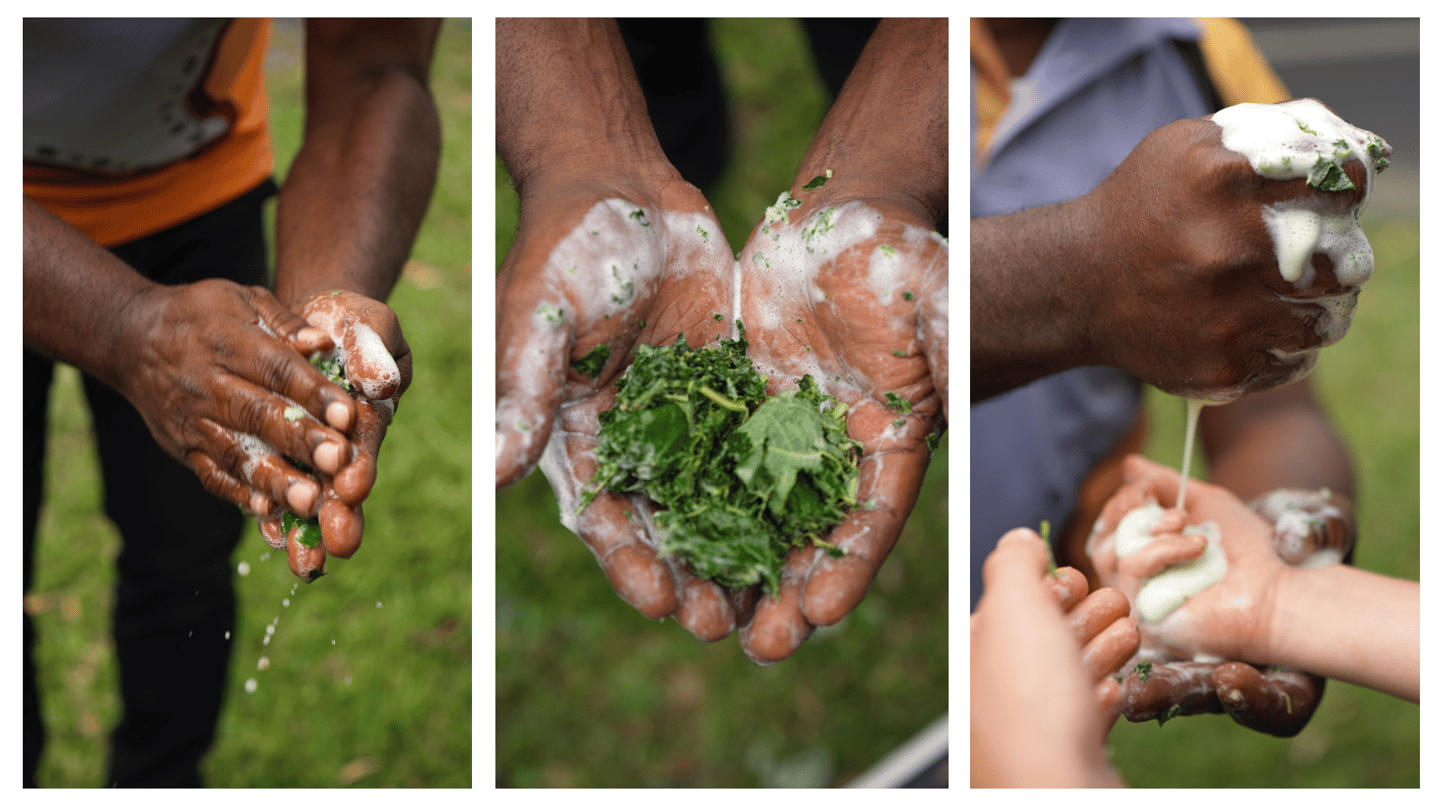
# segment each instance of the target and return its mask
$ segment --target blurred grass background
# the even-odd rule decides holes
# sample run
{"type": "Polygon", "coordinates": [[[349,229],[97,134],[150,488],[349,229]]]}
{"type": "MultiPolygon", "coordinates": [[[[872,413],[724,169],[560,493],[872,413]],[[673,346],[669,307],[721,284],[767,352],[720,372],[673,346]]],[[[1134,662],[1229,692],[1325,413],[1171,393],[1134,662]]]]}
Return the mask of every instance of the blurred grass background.
{"type": "MultiPolygon", "coordinates": [[[[469,19],[445,23],[432,72],[432,86],[442,117],[444,144],[437,189],[409,266],[388,302],[398,312],[415,359],[414,381],[388,434],[376,486],[367,501],[365,545],[352,560],[328,559],[325,579],[297,589],[282,552],[271,552],[252,524],[233,560],[250,568],[237,582],[240,609],[229,687],[215,746],[204,766],[208,785],[280,787],[468,787],[471,783],[471,229],[471,31],[469,19]],[[262,646],[267,627],[279,617],[271,642],[262,646]],[[242,686],[252,676],[259,684],[252,694],[242,686]],[[269,658],[268,670],[256,670],[261,655],[269,658]]],[[[47,476],[50,498],[42,512],[34,591],[26,603],[41,633],[37,651],[49,741],[39,779],[46,786],[95,787],[103,784],[108,732],[118,719],[117,677],[108,623],[119,537],[103,516],[90,427],[74,370],[63,366],[57,375],[47,476]]],[[[278,168],[282,178],[299,144],[303,119],[301,30],[296,21],[277,21],[267,66],[278,168]]]]}
{"type": "MultiPolygon", "coordinates": [[[[866,599],[840,625],[818,631],[789,660],[764,668],[747,661],[734,637],[704,645],[671,621],[649,622],[615,594],[588,549],[559,524],[556,499],[538,472],[496,494],[496,599],[496,781],[503,786],[688,786],[721,787],[840,785],[859,774],[948,710],[948,438],[926,476],[919,504],[866,599]]],[[[812,63],[802,28],[793,20],[715,20],[710,31],[733,117],[734,152],[727,170],[708,195],[734,250],[739,250],[754,224],[790,181],[829,103],[812,63]]],[[[501,163],[496,159],[496,268],[514,238],[518,203],[501,163]]]]}
{"type": "MultiPolygon", "coordinates": [[[[1375,273],[1365,285],[1351,329],[1343,341],[1324,350],[1312,377],[1323,405],[1352,452],[1358,488],[1355,566],[1407,580],[1419,580],[1419,337],[1419,211],[1373,209],[1362,220],[1375,254],[1375,273]]],[[[1164,724],[1118,722],[1110,737],[1113,761],[1128,784],[1138,787],[1419,787],[1419,706],[1345,683],[1329,680],[1322,703],[1308,726],[1293,739],[1278,739],[1241,728],[1226,716],[1194,716],[1164,724]]],[[[1149,400],[1153,421],[1146,456],[1176,468],[1182,464],[1184,401],[1150,389],[1149,400]]],[[[1412,182],[1399,154],[1396,167],[1376,184],[1412,182]]]]}

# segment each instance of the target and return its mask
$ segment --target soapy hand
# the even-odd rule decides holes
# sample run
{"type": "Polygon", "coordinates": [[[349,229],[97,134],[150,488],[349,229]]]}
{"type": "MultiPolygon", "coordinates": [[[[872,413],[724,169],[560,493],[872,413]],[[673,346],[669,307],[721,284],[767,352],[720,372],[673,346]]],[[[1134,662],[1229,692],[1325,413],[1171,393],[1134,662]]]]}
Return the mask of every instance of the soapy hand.
{"type": "Polygon", "coordinates": [[[1203,538],[1178,532],[1183,526],[1210,523],[1218,532],[1227,564],[1224,580],[1189,596],[1183,605],[1161,618],[1140,623],[1143,645],[1139,659],[1150,665],[1129,668],[1124,675],[1124,713],[1130,721],[1165,720],[1173,716],[1226,711],[1240,724],[1284,738],[1295,734],[1307,723],[1323,692],[1323,680],[1298,671],[1278,669],[1259,670],[1238,660],[1265,664],[1273,604],[1269,596],[1288,567],[1279,555],[1275,526],[1222,488],[1190,479],[1185,513],[1172,509],[1181,483],[1177,472],[1134,455],[1124,462],[1125,482],[1103,509],[1087,549],[1102,582],[1113,585],[1135,600],[1146,580],[1170,565],[1185,563],[1199,557],[1206,544],[1203,538]],[[1122,518],[1149,502],[1166,509],[1149,525],[1153,540],[1140,550],[1122,558],[1116,556],[1116,534],[1122,518]]]}
{"type": "Polygon", "coordinates": [[[161,448],[193,469],[207,490],[257,515],[278,513],[281,507],[306,516],[314,516],[321,506],[321,488],[285,458],[294,458],[326,473],[335,474],[351,459],[345,434],[357,415],[349,394],[317,373],[304,356],[333,348],[332,339],[283,306],[268,291],[217,279],[180,286],[155,286],[135,298],[127,310],[128,333],[120,337],[134,348],[121,353],[127,366],[117,370],[117,387],[142,415],[161,448]],[[318,418],[286,419],[285,410],[297,404],[318,418]]]}
{"type": "Polygon", "coordinates": [[[299,314],[329,337],[342,363],[354,402],[354,419],[345,431],[350,440],[349,461],[337,472],[317,471],[322,491],[318,512],[322,543],[310,549],[293,540],[283,531],[278,509],[257,518],[262,535],[273,548],[288,548],[292,571],[307,580],[322,570],[326,553],[348,559],[360,548],[364,526],[362,504],[376,481],[379,450],[402,395],[411,383],[412,356],[395,313],[387,305],[357,293],[337,290],[313,295],[300,306],[299,314]]]}
{"type": "Polygon", "coordinates": [[[1246,105],[1217,113],[1212,120],[1181,120],[1163,127],[1146,137],[1099,187],[1076,202],[1093,235],[1094,255],[1106,257],[1073,304],[1087,313],[1094,345],[1090,361],[1122,367],[1163,390],[1186,397],[1221,401],[1304,377],[1314,365],[1317,350],[1338,341],[1347,331],[1361,283],[1368,277],[1374,259],[1357,223],[1375,175],[1391,154],[1384,142],[1337,119],[1315,101],[1282,105],[1246,105]],[[1310,185],[1302,165],[1334,150],[1335,131],[1347,137],[1353,151],[1338,158],[1325,187],[1352,186],[1323,191],[1310,185]],[[1276,146],[1277,137],[1250,137],[1278,124],[1296,146],[1276,146]],[[1275,172],[1270,167],[1284,163],[1300,166],[1299,173],[1275,172]],[[1303,135],[1302,125],[1318,135],[1303,135]]]}
{"type": "Polygon", "coordinates": [[[741,645],[756,662],[768,663],[790,656],[815,626],[831,625],[847,615],[863,597],[913,508],[931,452],[925,441],[944,429],[948,383],[948,246],[921,214],[890,202],[844,197],[799,185],[773,206],[751,235],[738,260],[737,280],[750,357],[769,380],[770,394],[808,374],[828,393],[848,406],[847,432],[863,446],[856,508],[826,539],[846,552],[837,558],[814,546],[791,551],[777,597],[760,596],[751,620],[741,630],[741,645]]]}
{"type": "Polygon", "coordinates": [[[702,640],[726,637],[739,623],[730,595],[715,583],[693,579],[683,565],[656,555],[647,517],[656,507],[644,497],[601,493],[582,512],[579,499],[594,472],[599,413],[613,406],[615,381],[628,364],[633,347],[640,344],[671,344],[681,333],[692,348],[733,335],[732,282],[734,259],[717,220],[697,189],[677,178],[653,185],[634,175],[623,182],[533,182],[525,185],[518,234],[497,278],[498,351],[497,356],[496,485],[512,483],[539,462],[559,501],[562,522],[588,544],[618,594],[652,620],[671,616],[702,640]]]}

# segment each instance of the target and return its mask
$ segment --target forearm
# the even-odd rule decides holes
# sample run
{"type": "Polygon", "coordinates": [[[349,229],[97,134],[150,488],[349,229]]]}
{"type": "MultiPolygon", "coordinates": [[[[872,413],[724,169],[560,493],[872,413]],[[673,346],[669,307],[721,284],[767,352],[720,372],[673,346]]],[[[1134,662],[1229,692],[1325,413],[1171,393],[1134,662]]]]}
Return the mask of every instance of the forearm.
{"type": "Polygon", "coordinates": [[[116,364],[122,339],[126,302],[157,286],[114,255],[27,197],[24,201],[24,257],[23,324],[25,346],[46,355],[71,364],[113,386],[120,384],[116,364]]]}
{"type": "Polygon", "coordinates": [[[674,175],[648,117],[644,97],[617,25],[613,20],[514,19],[504,18],[496,20],[496,148],[517,188],[522,190],[544,173],[581,179],[618,166],[634,176],[652,172],[667,176],[674,175]]]}
{"type": "Polygon", "coordinates": [[[1293,668],[1367,687],[1419,703],[1419,585],[1415,582],[1394,579],[1344,565],[1333,565],[1317,569],[1292,569],[1279,587],[1270,635],[1272,649],[1264,661],[1293,668]]]}
{"type": "Polygon", "coordinates": [[[1082,284],[1094,271],[1089,261],[1095,250],[1086,244],[1089,227],[1080,200],[1000,216],[972,219],[970,231],[971,262],[971,402],[981,401],[1057,372],[1091,364],[1091,329],[1103,320],[1091,316],[1092,306],[1082,284]]]}
{"type": "Polygon", "coordinates": [[[886,199],[908,207],[934,223],[948,204],[948,28],[945,19],[883,20],[872,35],[834,105],[827,114],[802,163],[793,191],[830,168],[836,175],[825,187],[852,198],[886,199]]]}
{"type": "MultiPolygon", "coordinates": [[[[277,215],[277,297],[293,308],[315,293],[340,288],[384,301],[404,267],[433,190],[439,157],[440,126],[423,67],[412,65],[367,65],[327,74],[313,55],[307,58],[307,117],[304,141],[280,193],[277,215]]],[[[353,47],[365,47],[364,40],[353,42],[353,47]]]]}
{"type": "Polygon", "coordinates": [[[1304,380],[1268,391],[1250,395],[1225,405],[1206,407],[1202,412],[1202,439],[1209,465],[1209,481],[1228,488],[1245,502],[1276,488],[1327,489],[1354,499],[1354,478],[1348,451],[1315,399],[1310,381],[1304,380]]]}

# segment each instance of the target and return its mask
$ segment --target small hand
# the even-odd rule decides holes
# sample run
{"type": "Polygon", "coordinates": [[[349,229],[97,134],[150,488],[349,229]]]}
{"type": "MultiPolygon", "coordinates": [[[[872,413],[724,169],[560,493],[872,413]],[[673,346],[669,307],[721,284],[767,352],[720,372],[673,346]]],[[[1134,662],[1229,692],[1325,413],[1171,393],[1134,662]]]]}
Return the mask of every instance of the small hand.
{"type": "Polygon", "coordinates": [[[846,553],[838,559],[814,546],[791,552],[777,597],[761,596],[740,635],[745,652],[758,662],[773,662],[791,655],[814,627],[836,623],[857,605],[895,542],[915,502],[931,452],[926,441],[944,429],[948,383],[948,246],[922,215],[894,203],[833,195],[823,188],[808,191],[796,186],[794,207],[781,202],[753,232],[738,260],[737,277],[750,356],[762,374],[768,375],[771,395],[806,374],[848,407],[848,434],[863,444],[857,507],[827,538],[846,553]]]}
{"type": "Polygon", "coordinates": [[[1228,566],[1225,580],[1192,596],[1182,607],[1160,621],[1140,623],[1145,646],[1136,662],[1148,662],[1141,670],[1132,665],[1124,676],[1125,714],[1132,722],[1222,711],[1244,726],[1284,738],[1296,734],[1308,721],[1323,694],[1324,680],[1299,671],[1269,668],[1262,671],[1240,661],[1212,662],[1214,658],[1265,663],[1271,604],[1267,596],[1286,567],[1276,551],[1282,546],[1271,523],[1222,489],[1194,480],[1188,482],[1187,513],[1168,510],[1151,527],[1156,539],[1139,552],[1117,560],[1112,536],[1120,518],[1147,500],[1172,506],[1178,493],[1179,477],[1174,471],[1136,456],[1125,459],[1125,483],[1103,510],[1088,549],[1103,582],[1112,583],[1134,598],[1142,582],[1170,565],[1193,559],[1204,550],[1204,540],[1177,532],[1185,525],[1209,521],[1218,526],[1228,566]]]}
{"type": "Polygon", "coordinates": [[[984,565],[985,592],[971,620],[971,786],[1112,786],[1121,784],[1104,759],[1103,740],[1119,712],[1118,686],[1110,675],[1140,644],[1125,597],[1111,588],[1088,594],[1084,577],[1071,567],[1047,574],[1047,553],[1038,536],[1028,529],[1016,529],[1003,536],[984,565]]]}

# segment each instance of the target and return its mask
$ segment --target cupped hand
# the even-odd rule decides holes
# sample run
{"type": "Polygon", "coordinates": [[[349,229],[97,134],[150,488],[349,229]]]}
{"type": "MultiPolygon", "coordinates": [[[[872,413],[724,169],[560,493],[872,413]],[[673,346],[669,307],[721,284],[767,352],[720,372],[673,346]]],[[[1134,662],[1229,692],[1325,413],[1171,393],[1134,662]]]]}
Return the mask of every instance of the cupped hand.
{"type": "Polygon", "coordinates": [[[1004,535],[984,564],[985,592],[971,618],[971,785],[980,787],[1109,786],[1122,785],[1105,760],[1102,741],[1118,714],[1120,689],[1111,674],[1134,653],[1140,642],[1125,597],[1111,588],[1088,593],[1085,577],[1071,567],[1047,573],[1047,551],[1039,536],[1022,527],[1004,535]]]}
{"type": "MultiPolygon", "coordinates": [[[[1281,737],[1293,736],[1307,723],[1323,693],[1324,680],[1299,671],[1251,666],[1266,665],[1274,605],[1272,595],[1290,567],[1279,551],[1288,544],[1345,552],[1333,544],[1341,532],[1315,520],[1315,538],[1278,540],[1274,523],[1219,486],[1188,480],[1185,512],[1173,509],[1181,480],[1175,471],[1135,455],[1124,460],[1124,483],[1103,509],[1087,549],[1102,582],[1117,587],[1134,601],[1145,580],[1171,565],[1188,562],[1204,551],[1205,539],[1179,532],[1186,526],[1209,522],[1218,529],[1227,567],[1223,580],[1191,596],[1179,608],[1159,620],[1139,623],[1144,644],[1138,660],[1150,664],[1127,669],[1124,678],[1124,713],[1130,721],[1163,720],[1179,715],[1225,711],[1244,726],[1281,737]],[[1149,501],[1166,509],[1152,524],[1154,539],[1140,551],[1119,559],[1115,552],[1115,530],[1122,517],[1149,501]]],[[[1295,555],[1295,563],[1314,562],[1317,556],[1295,555]]],[[[1290,502],[1315,502],[1291,495],[1290,502]]],[[[1271,512],[1283,513],[1278,498],[1271,512]]]]}
{"type": "Polygon", "coordinates": [[[811,375],[823,391],[848,405],[847,430],[863,447],[857,501],[861,503],[826,539],[845,552],[837,558],[815,546],[791,551],[777,596],[762,595],[741,634],[742,647],[754,661],[766,663],[789,657],[815,626],[834,625],[859,603],[897,538],[917,498],[931,452],[926,440],[944,430],[948,381],[948,246],[924,214],[892,201],[847,197],[822,188],[806,191],[797,184],[789,203],[784,196],[752,233],[738,260],[736,275],[751,359],[769,380],[769,393],[795,386],[800,376],[811,375]]]}
{"type": "Polygon", "coordinates": [[[300,306],[299,314],[329,337],[345,369],[345,379],[352,389],[354,416],[345,430],[350,441],[348,461],[337,472],[317,471],[322,491],[318,514],[321,530],[321,545],[309,549],[282,531],[280,515],[273,512],[258,519],[262,535],[274,548],[288,548],[292,570],[305,579],[322,570],[326,554],[348,559],[360,548],[364,526],[362,504],[376,481],[379,450],[403,393],[411,383],[413,359],[395,313],[384,303],[354,292],[336,290],[313,295],[300,306]]]}
{"type": "Polygon", "coordinates": [[[181,286],[156,286],[133,299],[125,319],[134,326],[122,337],[133,348],[124,352],[126,365],[118,375],[118,387],[142,416],[162,449],[194,470],[206,489],[256,515],[275,515],[282,508],[304,516],[314,516],[323,504],[321,486],[291,463],[292,459],[333,475],[349,461],[349,443],[343,433],[355,418],[350,395],[312,368],[305,356],[334,348],[330,337],[287,309],[266,290],[221,280],[208,280],[181,286]],[[320,418],[286,418],[286,410],[297,405],[320,418]]]}
{"type": "Polygon", "coordinates": [[[1306,179],[1262,179],[1245,156],[1224,147],[1221,127],[1206,118],[1173,122],[1148,135],[1098,188],[1076,203],[1089,212],[1095,255],[1106,257],[1092,268],[1084,291],[1070,302],[1087,312],[1085,321],[1096,361],[1121,367],[1162,389],[1186,397],[1221,401],[1304,377],[1314,365],[1318,350],[1339,340],[1348,329],[1355,300],[1373,262],[1370,247],[1355,225],[1372,181],[1362,160],[1350,158],[1342,167],[1356,187],[1325,192],[1309,186],[1306,179]],[[1299,231],[1282,237],[1304,265],[1282,271],[1270,223],[1290,215],[1299,231]],[[1284,276],[1294,269],[1302,270],[1291,280],[1284,276]]]}
{"type": "Polygon", "coordinates": [[[560,503],[561,521],[590,547],[617,593],[649,618],[673,617],[700,639],[715,640],[732,633],[739,619],[729,594],[713,582],[694,580],[681,563],[657,556],[649,518],[655,506],[642,496],[601,493],[581,511],[580,498],[594,472],[599,413],[614,405],[614,384],[638,344],[670,345],[681,333],[692,348],[734,336],[732,282],[734,260],[719,224],[699,190],[675,177],[649,183],[635,175],[624,181],[529,181],[522,196],[519,231],[497,279],[498,350],[497,354],[496,485],[512,483],[539,462],[560,503]]]}

